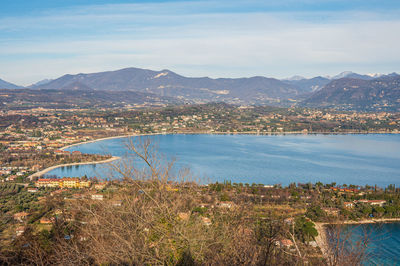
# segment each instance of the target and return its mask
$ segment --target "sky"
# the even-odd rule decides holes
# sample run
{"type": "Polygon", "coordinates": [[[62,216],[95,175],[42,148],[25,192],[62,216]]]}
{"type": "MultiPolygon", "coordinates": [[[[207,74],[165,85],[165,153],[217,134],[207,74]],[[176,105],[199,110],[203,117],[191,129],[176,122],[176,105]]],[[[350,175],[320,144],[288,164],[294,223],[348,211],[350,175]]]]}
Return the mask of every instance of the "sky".
{"type": "Polygon", "coordinates": [[[201,77],[246,77],[259,75],[269,77],[282,78],[298,75],[307,77],[333,75],[348,70],[364,74],[400,72],[400,1],[369,0],[213,0],[186,1],[182,0],[137,1],[117,0],[0,0],[0,78],[19,85],[28,85],[43,79],[53,79],[66,74],[89,73],[135,67],[157,70],[168,69],[184,76],[201,77]]]}

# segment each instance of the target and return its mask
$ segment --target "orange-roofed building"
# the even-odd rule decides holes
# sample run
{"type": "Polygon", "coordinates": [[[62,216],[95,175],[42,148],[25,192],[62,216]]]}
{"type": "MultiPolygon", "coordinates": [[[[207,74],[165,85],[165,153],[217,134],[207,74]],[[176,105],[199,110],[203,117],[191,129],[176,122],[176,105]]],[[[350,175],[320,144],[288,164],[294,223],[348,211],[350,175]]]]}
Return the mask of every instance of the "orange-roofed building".
{"type": "Polygon", "coordinates": [[[20,213],[15,213],[13,216],[14,219],[20,222],[22,222],[27,218],[25,217],[29,216],[29,213],[23,212],[18,212],[20,213]]]}

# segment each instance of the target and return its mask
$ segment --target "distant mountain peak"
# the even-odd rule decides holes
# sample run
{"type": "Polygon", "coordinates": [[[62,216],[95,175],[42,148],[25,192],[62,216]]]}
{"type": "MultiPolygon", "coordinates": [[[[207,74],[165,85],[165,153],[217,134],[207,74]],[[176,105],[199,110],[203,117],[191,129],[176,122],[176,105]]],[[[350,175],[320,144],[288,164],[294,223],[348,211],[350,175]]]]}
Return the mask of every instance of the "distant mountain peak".
{"type": "Polygon", "coordinates": [[[373,78],[377,78],[382,76],[385,74],[379,73],[368,73],[365,75],[372,77],[373,78]]]}
{"type": "Polygon", "coordinates": [[[349,78],[365,80],[370,80],[384,76],[383,74],[374,73],[370,74],[360,74],[350,71],[345,71],[331,78],[333,80],[335,80],[343,78],[349,78]]]}
{"type": "MultiPolygon", "coordinates": [[[[69,93],[73,92],[88,91],[92,93],[103,91],[119,93],[134,92],[162,97],[167,97],[181,101],[195,103],[218,102],[224,102],[232,104],[250,104],[289,105],[300,102],[311,95],[320,92],[322,96],[329,82],[339,82],[331,84],[332,88],[346,84],[341,87],[342,93],[344,88],[352,88],[348,86],[359,86],[367,81],[377,81],[394,76],[390,79],[396,79],[397,73],[377,77],[381,74],[360,75],[351,71],[345,71],[329,79],[319,76],[308,79],[298,75],[282,80],[260,76],[245,78],[219,78],[197,77],[185,77],[167,69],[156,71],[149,69],[143,69],[131,67],[113,71],[84,74],[66,75],[45,84],[35,87],[40,89],[57,90],[69,90],[69,93]]],[[[349,89],[346,93],[353,91],[349,89]]],[[[341,92],[337,94],[342,96],[341,92]]],[[[358,93],[362,93],[361,89],[358,93]]]]}
{"type": "Polygon", "coordinates": [[[345,78],[353,74],[357,74],[351,71],[344,71],[332,77],[331,79],[336,79],[345,78]]]}
{"type": "Polygon", "coordinates": [[[30,88],[34,88],[39,86],[44,85],[52,81],[54,79],[45,79],[41,80],[27,87],[30,88]]]}
{"type": "Polygon", "coordinates": [[[295,75],[289,78],[284,79],[284,80],[293,81],[297,81],[302,80],[307,78],[304,77],[299,75],[295,75]]]}
{"type": "Polygon", "coordinates": [[[389,74],[387,74],[387,76],[394,77],[400,76],[398,73],[394,72],[393,72],[389,74]]]}

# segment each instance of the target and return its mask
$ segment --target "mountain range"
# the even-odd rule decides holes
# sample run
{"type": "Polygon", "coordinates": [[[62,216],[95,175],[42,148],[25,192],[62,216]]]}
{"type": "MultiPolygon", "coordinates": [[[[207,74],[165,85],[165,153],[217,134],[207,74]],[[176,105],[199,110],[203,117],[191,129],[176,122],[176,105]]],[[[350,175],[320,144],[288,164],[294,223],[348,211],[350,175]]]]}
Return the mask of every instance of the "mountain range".
{"type": "Polygon", "coordinates": [[[352,78],[343,78],[331,81],[321,89],[302,102],[302,105],[313,107],[321,107],[354,110],[362,110],[366,111],[381,110],[400,110],[400,75],[391,75],[368,80],[352,78]]]}
{"type": "MultiPolygon", "coordinates": [[[[400,76],[395,73],[387,75],[373,74],[363,75],[347,71],[333,77],[324,77],[320,76],[308,79],[298,76],[281,80],[259,76],[247,78],[220,78],[214,79],[206,77],[195,78],[182,76],[169,70],[156,71],[137,68],[127,68],[119,70],[87,74],[66,75],[53,80],[44,80],[30,86],[26,93],[30,90],[35,91],[34,96],[46,92],[54,96],[51,100],[55,101],[54,91],[60,91],[71,96],[78,97],[81,92],[83,102],[90,102],[91,98],[98,105],[101,98],[108,103],[126,98],[130,101],[137,97],[136,103],[149,99],[154,102],[171,103],[191,103],[224,102],[232,104],[258,105],[262,104],[284,106],[298,105],[302,106],[365,110],[399,110],[400,105],[399,86],[400,76]],[[109,93],[110,99],[106,99],[109,93]]],[[[0,89],[22,89],[19,86],[0,80],[0,89]]],[[[26,95],[21,93],[20,97],[27,101],[26,95]]]]}
{"type": "Polygon", "coordinates": [[[1,79],[0,80],[0,89],[17,89],[21,88],[21,87],[6,81],[5,81],[1,79]]]}

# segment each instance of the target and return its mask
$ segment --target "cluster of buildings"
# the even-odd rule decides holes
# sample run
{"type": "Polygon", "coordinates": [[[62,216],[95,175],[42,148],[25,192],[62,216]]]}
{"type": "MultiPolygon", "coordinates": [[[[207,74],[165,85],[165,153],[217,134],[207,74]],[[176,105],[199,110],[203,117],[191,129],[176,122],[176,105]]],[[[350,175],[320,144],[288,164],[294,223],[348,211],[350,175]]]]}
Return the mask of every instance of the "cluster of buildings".
{"type": "Polygon", "coordinates": [[[359,190],[355,188],[347,188],[335,187],[331,187],[331,190],[337,192],[353,193],[359,193],[359,190]]]}
{"type": "Polygon", "coordinates": [[[360,200],[356,200],[352,202],[344,202],[344,206],[347,208],[352,208],[357,204],[368,204],[372,206],[378,206],[382,207],[386,202],[386,200],[370,200],[362,199],[360,200]]]}
{"type": "Polygon", "coordinates": [[[0,176],[4,175],[8,175],[13,173],[14,171],[16,175],[19,176],[23,175],[29,170],[28,167],[19,167],[3,166],[4,167],[0,167],[0,176]]]}
{"type": "Polygon", "coordinates": [[[64,178],[60,179],[52,178],[41,178],[36,181],[35,184],[36,187],[43,187],[64,188],[89,188],[91,185],[91,181],[87,180],[82,180],[78,178],[64,178]]]}

